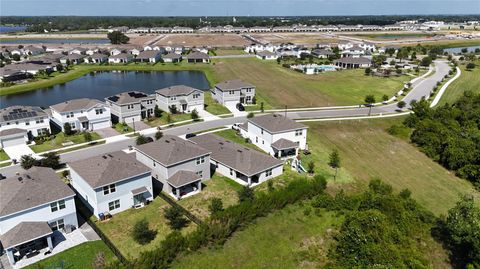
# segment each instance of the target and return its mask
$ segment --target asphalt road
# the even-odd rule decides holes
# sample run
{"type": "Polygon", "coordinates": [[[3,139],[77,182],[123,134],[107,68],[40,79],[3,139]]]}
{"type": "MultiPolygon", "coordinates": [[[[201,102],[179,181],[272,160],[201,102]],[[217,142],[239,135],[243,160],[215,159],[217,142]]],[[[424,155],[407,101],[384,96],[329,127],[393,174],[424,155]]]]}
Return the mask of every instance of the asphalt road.
{"type": "MultiPolygon", "coordinates": [[[[417,79],[412,85],[412,89],[404,99],[408,108],[411,100],[419,100],[423,97],[428,97],[434,86],[449,72],[450,68],[446,61],[435,61],[435,72],[431,75],[424,78],[417,79]]],[[[67,153],[61,154],[61,162],[66,163],[91,157],[128,148],[131,145],[135,145],[134,138],[129,138],[124,140],[108,143],[67,153]]],[[[307,111],[290,111],[286,113],[288,117],[293,119],[330,118],[339,118],[361,116],[368,116],[370,108],[366,107],[352,108],[330,109],[307,111]]],[[[246,116],[239,117],[221,118],[216,120],[201,122],[171,128],[161,131],[165,134],[176,135],[181,135],[203,131],[246,121],[246,116]]],[[[371,108],[372,115],[398,113],[396,104],[391,104],[371,108]]],[[[11,166],[0,169],[0,174],[7,176],[11,176],[22,168],[18,166],[11,166]]],[[[144,133],[149,136],[153,136],[154,132],[144,133]]]]}

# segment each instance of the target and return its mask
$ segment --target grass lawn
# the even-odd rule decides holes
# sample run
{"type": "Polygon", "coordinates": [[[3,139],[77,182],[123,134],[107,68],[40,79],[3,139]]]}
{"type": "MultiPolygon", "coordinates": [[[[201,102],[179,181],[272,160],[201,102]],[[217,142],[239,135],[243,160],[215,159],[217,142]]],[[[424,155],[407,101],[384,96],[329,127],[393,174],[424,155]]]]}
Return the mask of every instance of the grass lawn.
{"type": "Polygon", "coordinates": [[[204,100],[205,106],[206,104],[205,110],[212,114],[216,115],[229,114],[231,113],[227,108],[220,104],[215,101],[212,97],[210,92],[205,92],[204,95],[204,100]]]}
{"type": "Polygon", "coordinates": [[[5,162],[7,163],[2,163],[0,164],[0,168],[3,167],[9,166],[13,163],[11,162],[5,162]]]}
{"type": "Polygon", "coordinates": [[[458,98],[462,96],[465,91],[470,91],[474,92],[478,94],[480,93],[480,61],[476,61],[475,64],[478,66],[474,69],[468,72],[465,68],[465,65],[461,65],[460,68],[462,72],[461,76],[449,86],[446,90],[439,103],[439,107],[447,103],[453,104],[458,98]]]}
{"type": "MultiPolygon", "coordinates": [[[[462,194],[469,193],[476,196],[476,200],[480,202],[480,192],[476,191],[468,181],[455,177],[455,175],[427,157],[414,146],[399,138],[389,135],[385,130],[393,124],[399,124],[402,119],[391,119],[385,120],[377,119],[375,120],[362,120],[334,122],[309,123],[309,148],[313,151],[319,150],[329,152],[335,148],[339,150],[342,164],[342,169],[348,171],[349,175],[362,185],[366,185],[371,178],[379,178],[390,184],[397,190],[407,188],[412,191],[412,195],[418,202],[437,215],[446,213],[456,202],[462,194]]],[[[328,153],[326,158],[322,158],[316,165],[322,165],[328,161],[328,153]]]]}
{"type": "Polygon", "coordinates": [[[401,89],[403,84],[412,78],[407,76],[384,78],[369,76],[365,76],[363,70],[346,70],[335,72],[327,72],[323,74],[309,76],[285,68],[275,62],[267,62],[252,58],[234,58],[229,59],[218,59],[214,60],[212,82],[216,83],[223,80],[239,78],[251,83],[257,87],[257,103],[264,99],[266,110],[269,106],[282,109],[285,105],[289,107],[307,107],[341,105],[351,105],[363,103],[366,94],[373,94],[379,101],[384,94],[391,96],[401,89]]]}
{"type": "Polygon", "coordinates": [[[180,122],[180,121],[191,120],[191,114],[183,113],[176,114],[172,114],[166,113],[168,112],[163,112],[161,117],[159,118],[151,118],[147,120],[144,120],[145,123],[152,127],[157,127],[161,125],[163,125],[170,124],[167,120],[168,115],[170,115],[171,121],[170,123],[180,122]]]}
{"type": "Polygon", "coordinates": [[[117,259],[116,258],[107,246],[100,240],[96,241],[92,241],[83,243],[77,246],[64,251],[46,259],[26,267],[26,269],[49,268],[57,268],[62,261],[65,266],[61,268],[78,269],[86,269],[93,268],[92,263],[98,253],[103,252],[105,255],[107,262],[111,262],[117,259]]]}
{"type": "MultiPolygon", "coordinates": [[[[86,142],[82,133],[74,134],[75,135],[66,136],[63,132],[59,132],[61,133],[56,134],[54,139],[44,142],[43,144],[39,144],[30,146],[33,151],[37,153],[56,149],[64,147],[61,144],[67,141],[71,141],[75,144],[78,144],[86,142]]],[[[97,134],[98,133],[93,132],[91,133],[92,137],[92,140],[97,140],[102,138],[97,134]]]]}
{"type": "Polygon", "coordinates": [[[10,158],[3,149],[0,149],[0,161],[9,160],[10,158]]]}
{"type": "MultiPolygon", "coordinates": [[[[99,228],[103,231],[127,259],[137,258],[142,251],[151,250],[155,248],[165,237],[171,230],[163,215],[165,210],[171,206],[161,198],[157,197],[152,203],[143,208],[137,209],[129,209],[123,212],[114,215],[112,219],[104,222],[99,222],[95,219],[99,228]],[[150,228],[158,232],[154,240],[145,245],[140,245],[133,240],[131,233],[136,222],[145,218],[149,223],[150,228]]],[[[195,224],[191,223],[181,231],[187,233],[191,231],[195,228],[195,224]]],[[[92,216],[92,220],[96,217],[92,216]]]]}
{"type": "Polygon", "coordinates": [[[241,185],[228,178],[224,177],[219,174],[214,174],[211,179],[204,182],[201,192],[193,196],[180,200],[178,203],[193,214],[203,220],[207,219],[210,215],[209,208],[210,202],[212,198],[219,198],[223,201],[223,206],[226,207],[230,206],[238,202],[237,194],[237,190],[241,189],[241,185]]]}
{"type": "Polygon", "coordinates": [[[233,129],[227,129],[229,130],[218,131],[220,132],[215,132],[214,134],[224,138],[233,142],[241,145],[245,147],[257,150],[263,153],[265,151],[263,151],[258,147],[252,143],[247,143],[243,137],[233,129]]]}
{"type": "MultiPolygon", "coordinates": [[[[246,54],[246,53],[243,49],[227,48],[222,48],[214,50],[216,56],[232,55],[237,55],[246,54]]],[[[215,54],[211,54],[209,54],[212,56],[215,54]]]]}
{"type": "Polygon", "coordinates": [[[331,233],[342,222],[342,216],[338,217],[331,213],[323,212],[320,217],[312,214],[306,217],[303,213],[303,209],[299,204],[290,206],[259,219],[253,224],[238,232],[221,247],[208,249],[203,249],[192,254],[181,257],[170,267],[175,269],[188,268],[287,268],[322,268],[327,260],[327,249],[331,242],[331,233]],[[312,253],[315,261],[305,261],[308,250],[320,246],[320,251],[312,253]]]}

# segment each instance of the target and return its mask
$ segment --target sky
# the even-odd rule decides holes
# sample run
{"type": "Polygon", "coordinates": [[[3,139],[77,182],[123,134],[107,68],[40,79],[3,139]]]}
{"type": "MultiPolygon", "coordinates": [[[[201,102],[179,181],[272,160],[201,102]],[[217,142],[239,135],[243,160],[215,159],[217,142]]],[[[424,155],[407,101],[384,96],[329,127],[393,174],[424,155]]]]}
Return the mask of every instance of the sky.
{"type": "Polygon", "coordinates": [[[224,16],[296,16],[315,15],[319,16],[326,15],[382,15],[437,14],[476,14],[480,14],[480,0],[0,0],[0,16],[16,15],[21,16],[69,15],[90,16],[224,16]]]}

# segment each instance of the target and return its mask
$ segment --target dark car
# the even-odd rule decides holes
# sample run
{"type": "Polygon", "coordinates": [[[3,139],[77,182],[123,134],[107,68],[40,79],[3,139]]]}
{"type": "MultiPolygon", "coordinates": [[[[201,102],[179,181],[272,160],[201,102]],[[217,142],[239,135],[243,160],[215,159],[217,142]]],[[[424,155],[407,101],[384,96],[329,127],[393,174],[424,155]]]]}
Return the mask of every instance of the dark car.
{"type": "Polygon", "coordinates": [[[196,136],[197,135],[193,133],[189,133],[187,134],[186,135],[186,139],[188,139],[196,136]]]}
{"type": "Polygon", "coordinates": [[[244,106],[240,103],[237,103],[236,108],[240,111],[245,111],[245,110],[244,106]]]}

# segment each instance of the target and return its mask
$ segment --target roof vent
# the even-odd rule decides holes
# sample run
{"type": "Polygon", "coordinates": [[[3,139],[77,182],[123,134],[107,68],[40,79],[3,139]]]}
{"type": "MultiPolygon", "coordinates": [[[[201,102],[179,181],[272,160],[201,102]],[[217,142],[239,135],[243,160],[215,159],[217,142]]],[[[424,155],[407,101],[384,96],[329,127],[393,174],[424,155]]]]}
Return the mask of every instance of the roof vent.
{"type": "Polygon", "coordinates": [[[242,150],[239,150],[238,148],[237,152],[242,153],[242,150]]]}
{"type": "Polygon", "coordinates": [[[170,141],[169,140],[165,140],[166,143],[170,143],[170,141]]]}
{"type": "Polygon", "coordinates": [[[113,158],[113,155],[109,154],[106,155],[110,157],[113,158]]]}
{"type": "Polygon", "coordinates": [[[103,155],[102,157],[103,159],[107,159],[107,156],[103,155]]]}
{"type": "Polygon", "coordinates": [[[23,178],[22,177],[18,177],[18,181],[22,182],[23,180],[23,178]]]}

